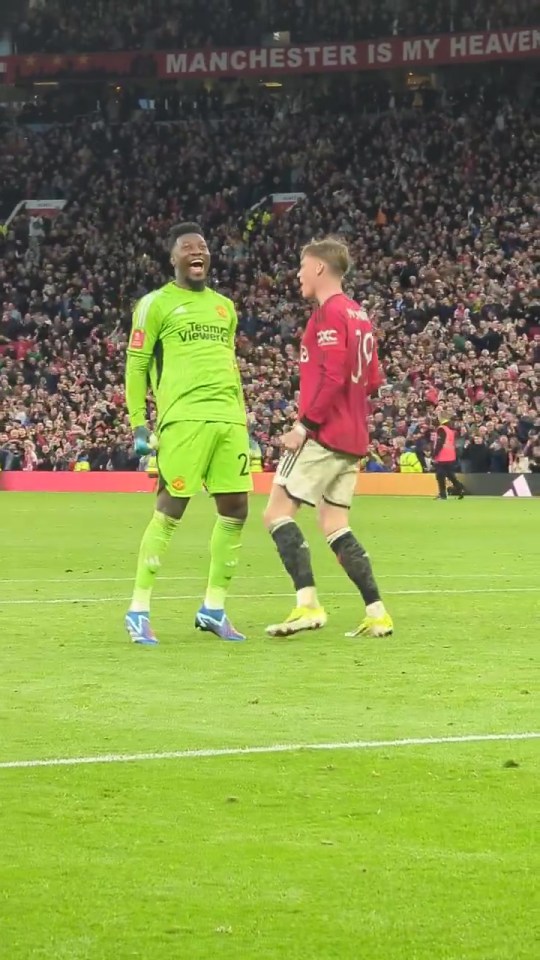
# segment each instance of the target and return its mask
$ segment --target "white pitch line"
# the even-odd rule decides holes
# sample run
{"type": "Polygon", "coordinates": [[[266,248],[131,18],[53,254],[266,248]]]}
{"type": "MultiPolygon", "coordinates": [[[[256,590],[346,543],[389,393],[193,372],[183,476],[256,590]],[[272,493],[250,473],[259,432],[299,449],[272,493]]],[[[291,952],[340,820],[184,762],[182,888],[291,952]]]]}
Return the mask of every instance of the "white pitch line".
{"type": "MultiPolygon", "coordinates": [[[[472,574],[418,573],[395,573],[391,574],[382,574],[378,579],[446,579],[457,580],[500,579],[521,579],[528,574],[518,573],[482,573],[472,574]]],[[[133,576],[128,577],[89,577],[38,578],[0,579],[0,584],[35,583],[51,583],[55,584],[115,582],[133,582],[133,576]]],[[[285,574],[279,573],[268,575],[235,575],[235,581],[242,580],[252,581],[267,580],[273,580],[283,578],[285,574]]],[[[192,581],[206,581],[207,575],[199,576],[160,576],[158,580],[175,582],[192,581]]],[[[342,573],[332,575],[319,575],[318,580],[336,580],[344,578],[342,573]]],[[[529,576],[533,576],[532,572],[529,576]]]]}
{"type": "Polygon", "coordinates": [[[70,766],[187,759],[228,757],[267,754],[276,754],[321,751],[385,749],[448,744],[459,744],[493,742],[528,741],[540,739],[540,732],[482,734],[369,741],[364,740],[330,743],[275,744],[266,746],[242,747],[209,748],[162,752],[153,752],[133,754],[107,754],[99,756],[5,761],[0,761],[0,769],[10,769],[70,766]]]}
{"type": "MultiPolygon", "coordinates": [[[[484,573],[470,574],[404,573],[382,574],[377,578],[383,580],[389,579],[442,580],[448,579],[453,580],[505,579],[512,580],[535,575],[531,572],[530,574],[518,573],[484,573]]],[[[133,582],[134,576],[128,577],[96,577],[30,578],[0,579],[0,583],[9,585],[26,583],[47,584],[100,583],[133,582]]],[[[202,575],[200,576],[159,576],[159,582],[172,582],[195,581],[206,582],[208,576],[202,575]]],[[[282,579],[285,575],[277,571],[277,574],[265,575],[235,575],[235,581],[242,580],[253,581],[282,579]]],[[[319,580],[339,580],[343,578],[343,574],[317,576],[319,580]]]]}
{"type": "MultiPolygon", "coordinates": [[[[519,593],[539,593],[539,587],[508,587],[502,586],[497,588],[445,589],[418,589],[390,591],[385,591],[385,596],[410,596],[457,595],[473,595],[519,593]]],[[[1,599],[0,606],[15,605],[56,605],[122,602],[127,602],[132,598],[119,596],[108,597],[66,598],[55,598],[1,599]]],[[[200,599],[200,594],[194,595],[165,595],[154,597],[154,601],[173,601],[196,600],[200,599]]],[[[257,593],[256,599],[278,598],[289,598],[293,596],[292,591],[287,592],[257,593]]],[[[351,591],[344,592],[326,592],[325,597],[346,597],[358,599],[358,595],[351,591]]],[[[236,599],[251,600],[255,599],[254,594],[229,594],[230,599],[236,599]]]]}

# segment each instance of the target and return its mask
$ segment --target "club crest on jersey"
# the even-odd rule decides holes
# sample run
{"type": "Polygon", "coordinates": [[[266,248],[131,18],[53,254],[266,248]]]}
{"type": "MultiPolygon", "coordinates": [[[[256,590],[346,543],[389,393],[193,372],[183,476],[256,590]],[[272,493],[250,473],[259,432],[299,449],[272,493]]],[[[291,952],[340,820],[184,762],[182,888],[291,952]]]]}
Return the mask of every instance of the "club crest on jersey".
{"type": "Polygon", "coordinates": [[[301,346],[300,355],[300,363],[305,363],[309,362],[309,354],[307,348],[303,345],[301,346]]]}
{"type": "Polygon", "coordinates": [[[130,346],[133,349],[141,349],[144,347],[145,337],[145,332],[141,329],[135,329],[132,334],[130,346]]]}
{"type": "Polygon", "coordinates": [[[183,477],[178,477],[172,482],[171,487],[177,492],[182,492],[185,488],[185,481],[183,477]]]}
{"type": "Polygon", "coordinates": [[[227,311],[225,307],[223,306],[218,306],[216,309],[218,316],[224,319],[227,318],[227,311]]]}
{"type": "Polygon", "coordinates": [[[317,334],[317,340],[318,346],[338,345],[338,335],[336,330],[320,330],[317,334]]]}

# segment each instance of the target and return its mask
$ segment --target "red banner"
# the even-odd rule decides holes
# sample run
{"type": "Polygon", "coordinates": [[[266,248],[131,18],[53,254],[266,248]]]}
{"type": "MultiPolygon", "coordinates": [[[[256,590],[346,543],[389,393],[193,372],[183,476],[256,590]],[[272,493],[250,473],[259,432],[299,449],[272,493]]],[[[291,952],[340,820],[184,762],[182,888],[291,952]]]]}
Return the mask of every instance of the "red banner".
{"type": "Polygon", "coordinates": [[[167,52],[98,53],[65,56],[41,54],[0,57],[0,72],[9,83],[25,78],[58,78],[89,74],[111,77],[129,76],[170,78],[187,77],[267,76],[405,68],[421,68],[456,64],[534,58],[540,49],[540,28],[509,28],[503,30],[458,34],[448,34],[405,38],[399,37],[354,43],[324,43],[275,47],[259,47],[213,50],[208,49],[167,52]]]}
{"type": "Polygon", "coordinates": [[[21,79],[44,78],[59,79],[90,74],[98,77],[155,76],[157,68],[156,56],[152,54],[148,55],[135,52],[104,53],[79,54],[77,55],[35,54],[0,57],[0,72],[9,84],[21,79]]]}
{"type": "Polygon", "coordinates": [[[272,76],[276,75],[375,70],[404,67],[408,68],[520,58],[537,56],[540,45],[540,30],[524,29],[470,34],[458,34],[410,38],[395,38],[354,43],[326,43],[297,46],[191,51],[158,54],[160,77],[253,76],[272,76]]]}

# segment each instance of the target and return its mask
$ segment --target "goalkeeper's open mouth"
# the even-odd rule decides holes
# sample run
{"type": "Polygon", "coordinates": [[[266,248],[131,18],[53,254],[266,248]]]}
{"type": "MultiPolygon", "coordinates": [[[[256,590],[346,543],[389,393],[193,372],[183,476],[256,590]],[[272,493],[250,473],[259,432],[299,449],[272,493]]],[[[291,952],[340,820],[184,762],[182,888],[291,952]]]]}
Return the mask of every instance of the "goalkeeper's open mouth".
{"type": "Polygon", "coordinates": [[[206,275],[206,266],[204,258],[200,257],[201,258],[193,258],[189,263],[189,275],[194,279],[203,279],[206,275]]]}

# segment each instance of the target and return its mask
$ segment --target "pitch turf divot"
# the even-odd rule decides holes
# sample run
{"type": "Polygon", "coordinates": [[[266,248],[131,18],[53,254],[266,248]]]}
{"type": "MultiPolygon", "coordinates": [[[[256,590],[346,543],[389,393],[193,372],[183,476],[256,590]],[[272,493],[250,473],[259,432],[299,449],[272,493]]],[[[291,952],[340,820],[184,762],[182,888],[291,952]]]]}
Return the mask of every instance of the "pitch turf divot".
{"type": "Polygon", "coordinates": [[[483,734],[370,741],[354,741],[330,743],[277,744],[268,746],[209,748],[164,752],[132,754],[109,754],[100,756],[4,761],[0,761],[0,769],[14,769],[87,765],[210,758],[323,751],[385,749],[455,744],[494,742],[529,741],[540,739],[540,731],[519,733],[483,734]]]}

